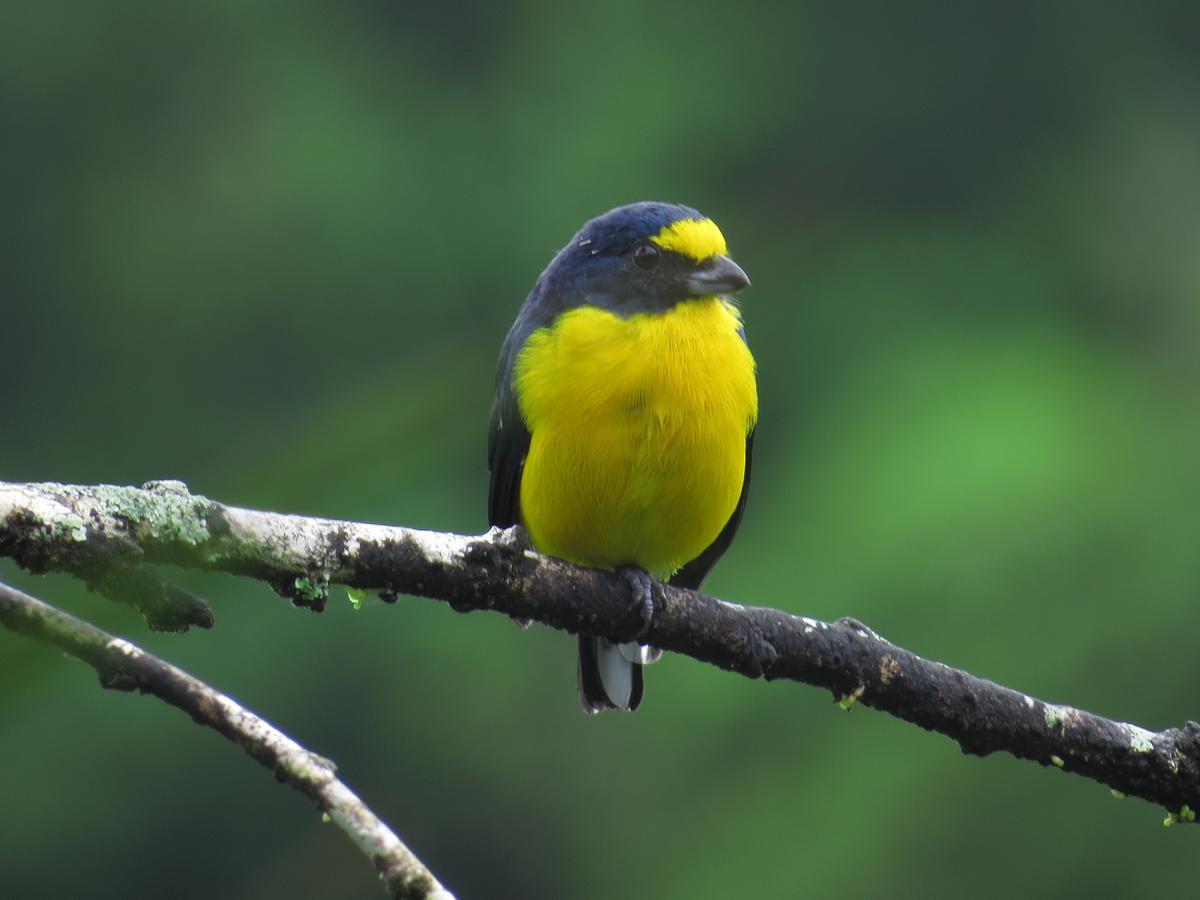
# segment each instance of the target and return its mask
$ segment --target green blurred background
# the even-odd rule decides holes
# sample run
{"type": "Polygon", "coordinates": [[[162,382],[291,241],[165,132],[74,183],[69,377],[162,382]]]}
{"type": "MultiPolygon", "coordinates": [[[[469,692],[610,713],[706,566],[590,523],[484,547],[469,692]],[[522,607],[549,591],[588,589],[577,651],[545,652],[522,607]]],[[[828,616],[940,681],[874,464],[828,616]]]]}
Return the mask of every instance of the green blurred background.
{"type": "MultiPolygon", "coordinates": [[[[0,279],[4,365],[0,479],[135,483],[166,476],[238,505],[473,532],[485,528],[485,430],[496,352],[521,299],[549,257],[587,217],[636,198],[683,201],[715,217],[755,284],[743,297],[763,394],[753,493],[739,539],[708,585],[715,594],[823,617],[854,614],[900,645],[1034,694],[1158,728],[1200,717],[1200,553],[1200,420],[1200,13],[1195,3],[783,4],[755,9],[659,3],[246,4],[6,3],[0,11],[0,279]]],[[[138,617],[60,577],[33,578],[0,561],[0,575],[155,650],[236,697],[327,756],[461,898],[488,897],[1166,896],[1195,889],[1198,832],[1161,826],[1163,811],[1081,779],[1007,758],[968,759],[948,740],[862,708],[847,716],[814,688],[750,682],[679,657],[655,666],[639,713],[585,718],[575,704],[573,639],[414,598],[355,610],[340,593],[318,617],[245,580],[173,573],[214,602],[217,628],[181,636],[148,633],[138,617]]],[[[308,805],[232,747],[157,701],[99,690],[90,671],[43,646],[0,632],[0,883],[9,897],[382,897],[370,864],[308,805]]]]}

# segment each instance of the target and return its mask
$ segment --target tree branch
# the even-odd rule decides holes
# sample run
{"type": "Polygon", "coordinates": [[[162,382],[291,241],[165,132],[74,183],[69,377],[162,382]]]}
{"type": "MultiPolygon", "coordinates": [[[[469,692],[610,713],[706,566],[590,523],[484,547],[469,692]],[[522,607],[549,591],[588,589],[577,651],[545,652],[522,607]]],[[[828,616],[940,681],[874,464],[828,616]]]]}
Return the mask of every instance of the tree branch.
{"type": "Polygon", "coordinates": [[[57,646],[94,667],[104,688],[149,693],[189,714],[195,722],[216,730],[309,799],[371,859],[392,896],[406,900],[454,900],[430,872],[377,816],[336,776],[333,764],[309,751],[242,706],[192,676],[132,644],[0,582],[0,623],[14,631],[57,646]]]}
{"type": "MultiPolygon", "coordinates": [[[[570,631],[626,641],[639,633],[642,623],[623,579],[606,572],[578,567],[532,552],[519,529],[469,536],[256,511],[229,506],[190,493],[178,482],[154,482],[143,488],[0,483],[0,551],[33,571],[90,572],[105,561],[165,563],[244,575],[262,580],[297,604],[322,610],[331,582],[379,592],[387,600],[402,592],[444,600],[458,611],[489,609],[570,631]]],[[[643,641],[753,678],[788,679],[828,689],[846,705],[856,701],[954,739],[966,753],[980,755],[1000,751],[1070,771],[1166,807],[1179,820],[1189,821],[1200,806],[1200,723],[1156,732],[1041,700],[916,655],[889,642],[852,619],[829,623],[765,608],[743,606],[669,586],[643,641]]]]}

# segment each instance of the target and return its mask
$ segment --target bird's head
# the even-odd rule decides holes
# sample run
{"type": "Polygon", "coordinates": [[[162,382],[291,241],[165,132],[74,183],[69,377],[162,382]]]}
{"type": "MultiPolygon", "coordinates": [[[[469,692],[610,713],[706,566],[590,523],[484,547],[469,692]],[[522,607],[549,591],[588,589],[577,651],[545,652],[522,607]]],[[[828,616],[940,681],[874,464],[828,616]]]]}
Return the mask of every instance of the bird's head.
{"type": "Polygon", "coordinates": [[[714,222],[690,207],[657,202],[640,202],[613,209],[588,222],[556,256],[542,275],[542,288],[574,303],[590,303],[623,315],[667,310],[683,300],[734,293],[751,283],[743,270],[727,254],[726,241],[714,222]]]}

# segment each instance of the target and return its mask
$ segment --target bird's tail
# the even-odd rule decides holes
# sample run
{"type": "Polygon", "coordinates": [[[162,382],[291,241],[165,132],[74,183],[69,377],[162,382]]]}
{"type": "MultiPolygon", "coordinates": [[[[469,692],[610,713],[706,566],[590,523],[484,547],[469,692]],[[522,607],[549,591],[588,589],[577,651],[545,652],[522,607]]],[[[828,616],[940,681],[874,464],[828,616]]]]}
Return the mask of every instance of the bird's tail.
{"type": "Polygon", "coordinates": [[[637,643],[615,644],[603,639],[580,635],[579,640],[578,665],[578,693],[581,706],[586,713],[593,714],[608,709],[636,710],[642,700],[644,688],[642,664],[634,659],[646,660],[646,652],[650,648],[642,648],[637,643]]]}

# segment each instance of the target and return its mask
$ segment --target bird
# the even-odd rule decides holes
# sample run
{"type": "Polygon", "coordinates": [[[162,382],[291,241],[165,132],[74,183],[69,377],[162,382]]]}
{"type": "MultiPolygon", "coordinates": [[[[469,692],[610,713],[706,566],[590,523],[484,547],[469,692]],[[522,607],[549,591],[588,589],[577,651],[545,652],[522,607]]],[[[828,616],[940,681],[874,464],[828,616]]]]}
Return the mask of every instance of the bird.
{"type": "MultiPolygon", "coordinates": [[[[758,412],[756,365],[733,294],[751,284],[747,274],[728,255],[726,240],[715,223],[692,207],[645,201],[616,207],[588,221],[550,261],[523,302],[501,348],[489,424],[489,523],[498,527],[522,526],[535,550],[579,565],[615,571],[624,576],[648,628],[663,583],[697,590],[732,542],[745,510],[758,412]]],[[[616,643],[582,634],[578,638],[577,691],[584,712],[637,709],[644,696],[643,666],[662,654],[635,641],[616,643]]]]}

